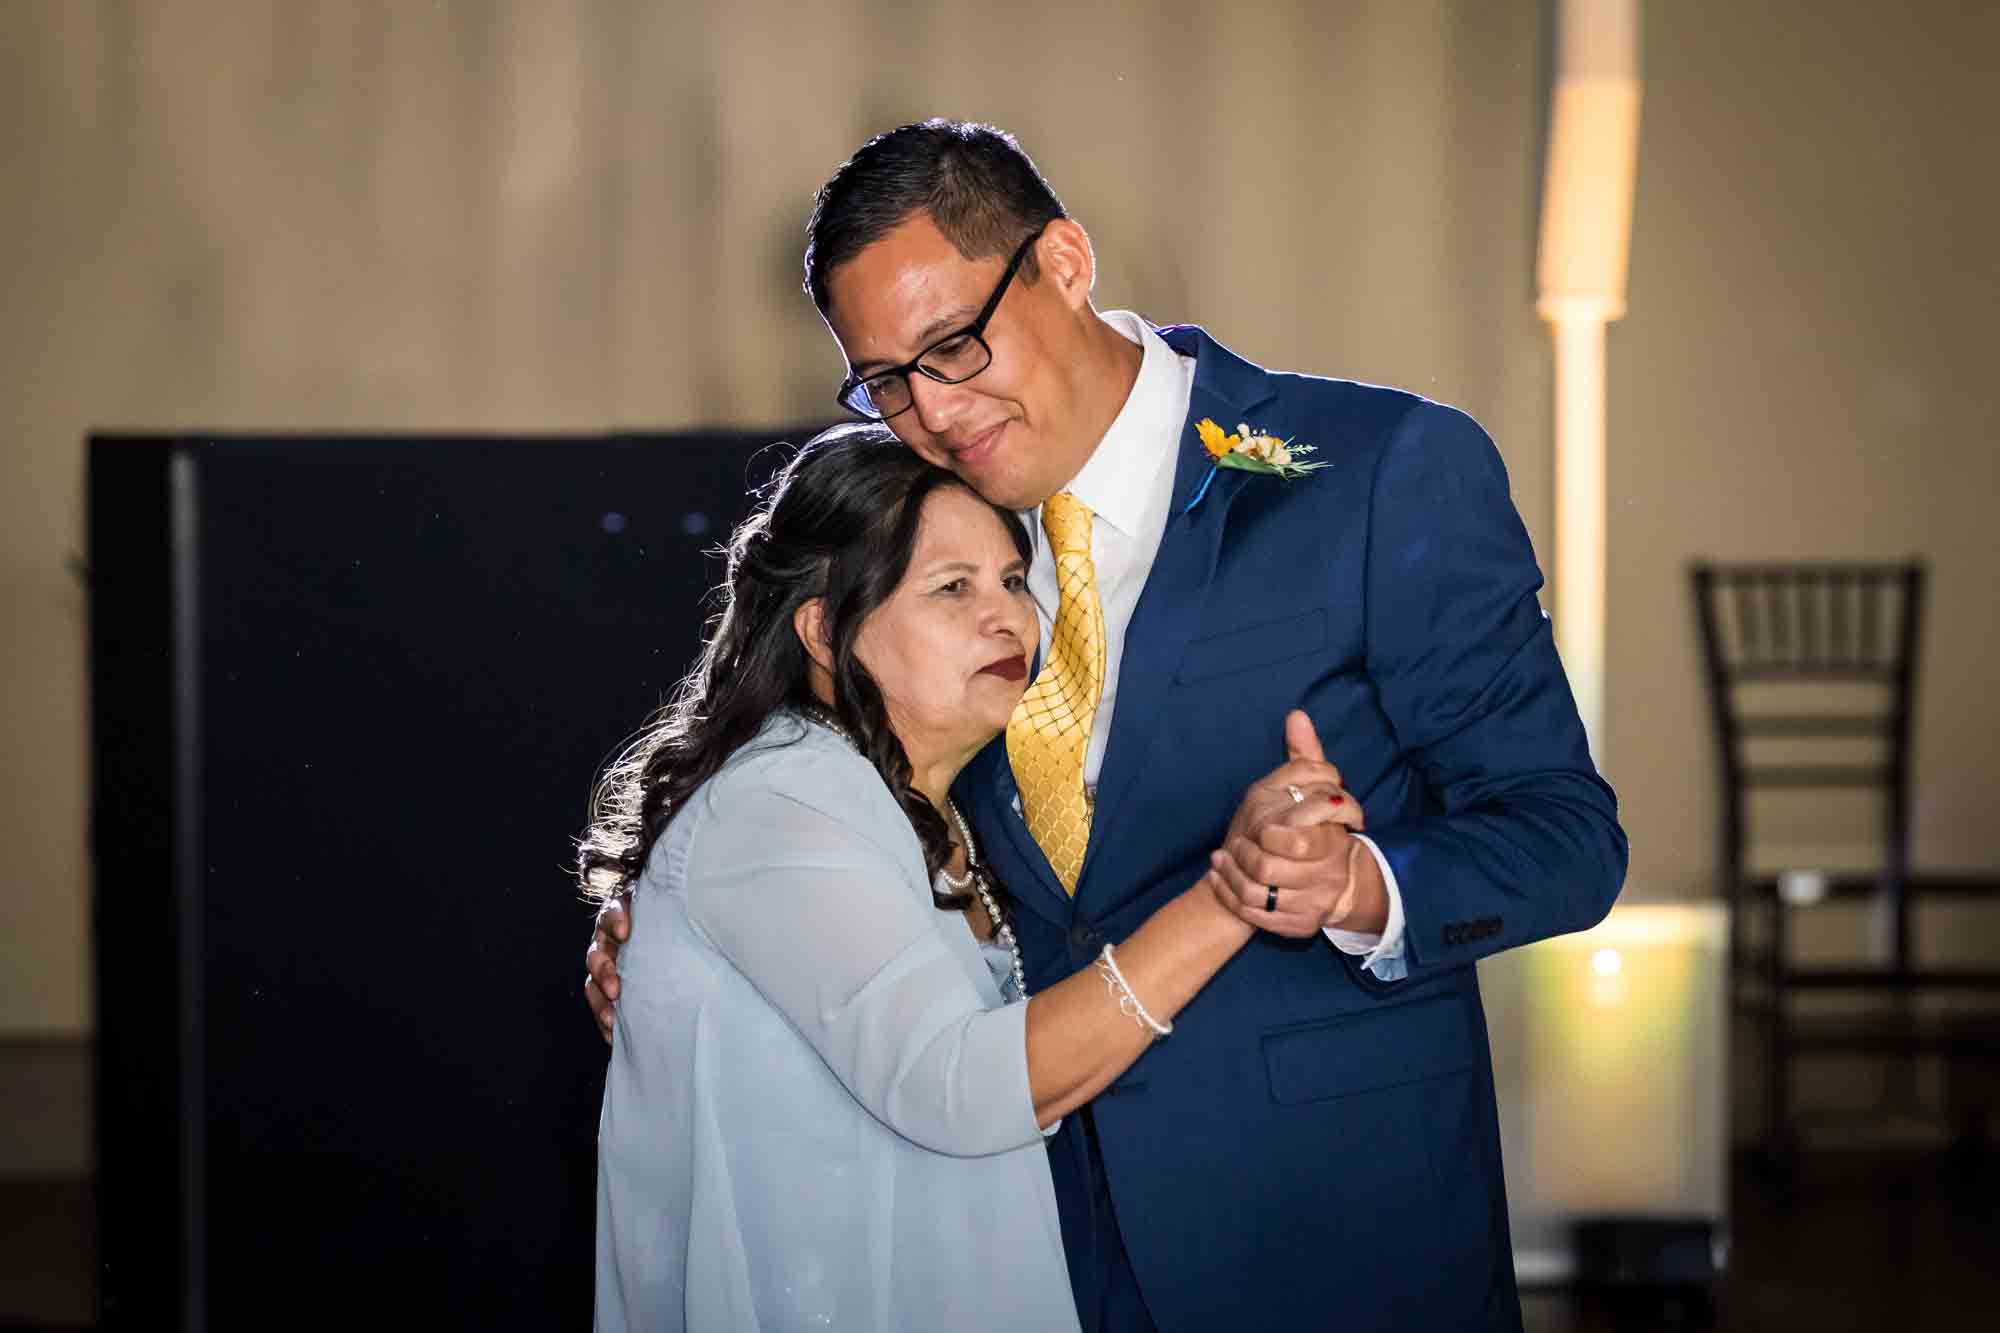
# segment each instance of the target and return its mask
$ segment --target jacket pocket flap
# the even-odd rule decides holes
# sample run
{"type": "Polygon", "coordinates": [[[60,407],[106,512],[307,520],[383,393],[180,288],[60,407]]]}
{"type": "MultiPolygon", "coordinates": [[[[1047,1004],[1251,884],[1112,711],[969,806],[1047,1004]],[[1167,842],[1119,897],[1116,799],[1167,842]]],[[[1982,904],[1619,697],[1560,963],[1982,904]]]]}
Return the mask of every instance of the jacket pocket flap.
{"type": "Polygon", "coordinates": [[[1426,1080],[1472,1068],[1476,1062],[1475,1037],[1464,997],[1449,994],[1264,1033],[1262,1043],[1272,1095],[1279,1104],[1298,1104],[1426,1080]]]}
{"type": "Polygon", "coordinates": [[[1255,625],[1196,640],[1187,649],[1176,678],[1184,683],[1321,651],[1327,643],[1327,616],[1324,608],[1316,608],[1301,615],[1255,625]]]}

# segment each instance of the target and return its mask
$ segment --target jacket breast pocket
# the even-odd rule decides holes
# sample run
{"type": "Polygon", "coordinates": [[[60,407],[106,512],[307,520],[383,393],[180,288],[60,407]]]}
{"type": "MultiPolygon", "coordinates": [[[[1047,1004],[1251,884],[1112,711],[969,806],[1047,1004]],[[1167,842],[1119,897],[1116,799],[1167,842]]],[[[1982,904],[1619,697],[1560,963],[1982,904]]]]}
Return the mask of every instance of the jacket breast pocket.
{"type": "Polygon", "coordinates": [[[1327,616],[1324,608],[1316,608],[1302,614],[1241,628],[1194,641],[1187,649],[1176,677],[1179,682],[1186,683],[1324,651],[1327,644],[1327,616]]]}
{"type": "Polygon", "coordinates": [[[1477,1062],[1474,1031],[1464,998],[1455,993],[1265,1032],[1262,1042],[1272,1096],[1280,1104],[1306,1103],[1427,1080],[1472,1068],[1477,1062]]]}

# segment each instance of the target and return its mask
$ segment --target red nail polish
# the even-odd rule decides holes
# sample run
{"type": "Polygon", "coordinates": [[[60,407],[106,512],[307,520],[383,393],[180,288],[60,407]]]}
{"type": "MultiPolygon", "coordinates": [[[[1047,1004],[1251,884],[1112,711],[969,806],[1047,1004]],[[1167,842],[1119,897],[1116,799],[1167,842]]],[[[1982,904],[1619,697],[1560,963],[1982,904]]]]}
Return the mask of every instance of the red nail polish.
{"type": "Polygon", "coordinates": [[[1341,804],[1345,798],[1339,794],[1333,794],[1328,797],[1329,803],[1334,804],[1341,804]]]}

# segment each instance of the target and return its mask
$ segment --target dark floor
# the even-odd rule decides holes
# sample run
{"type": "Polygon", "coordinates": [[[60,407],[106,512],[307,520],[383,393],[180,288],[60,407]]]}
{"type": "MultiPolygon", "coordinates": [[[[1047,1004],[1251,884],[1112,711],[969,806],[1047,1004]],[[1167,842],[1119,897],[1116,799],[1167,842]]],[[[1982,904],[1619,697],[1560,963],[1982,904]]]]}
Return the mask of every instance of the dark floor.
{"type": "Polygon", "coordinates": [[[1732,1242],[1727,1270],[1712,1294],[1630,1292],[1590,1295],[1568,1290],[1523,1291],[1524,1322],[1530,1333],[1578,1333],[1685,1328],[1874,1333],[2000,1329],[2000,1170],[1990,1158],[1981,1163],[1933,1152],[1818,1152],[1801,1158],[1790,1184],[1774,1182],[1743,1159],[1732,1168],[1732,1242]]]}
{"type": "MultiPolygon", "coordinates": [[[[1990,1330],[2000,1325],[2000,1170],[1930,1154],[1845,1152],[1807,1156],[1789,1187],[1778,1187],[1741,1162],[1733,1173],[1733,1243],[1728,1271],[1713,1294],[1702,1298],[1634,1292],[1590,1296],[1561,1289],[1526,1290],[1522,1297],[1528,1333],[1573,1333],[1690,1328],[1858,1333],[1990,1330]]],[[[94,1203],[88,1184],[70,1181],[0,1180],[0,1330],[89,1328],[94,1304],[94,1203]]]]}
{"type": "Polygon", "coordinates": [[[77,1180],[0,1178],[0,1330],[34,1329],[62,1330],[91,1328],[95,1319],[95,1208],[91,1183],[77,1180]]]}

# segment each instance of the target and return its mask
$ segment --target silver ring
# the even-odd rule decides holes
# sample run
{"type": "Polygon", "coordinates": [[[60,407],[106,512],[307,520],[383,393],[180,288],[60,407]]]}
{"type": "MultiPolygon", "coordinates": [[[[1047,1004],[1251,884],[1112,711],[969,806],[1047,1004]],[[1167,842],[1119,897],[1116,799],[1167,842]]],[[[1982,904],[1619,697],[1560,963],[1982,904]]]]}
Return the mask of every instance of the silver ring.
{"type": "Polygon", "coordinates": [[[1304,794],[1298,786],[1290,784],[1286,784],[1286,789],[1295,804],[1302,804],[1305,800],[1304,794]]]}
{"type": "Polygon", "coordinates": [[[1267,896],[1264,909],[1267,913],[1276,912],[1278,889],[1276,885],[1267,885],[1267,896]]]}

